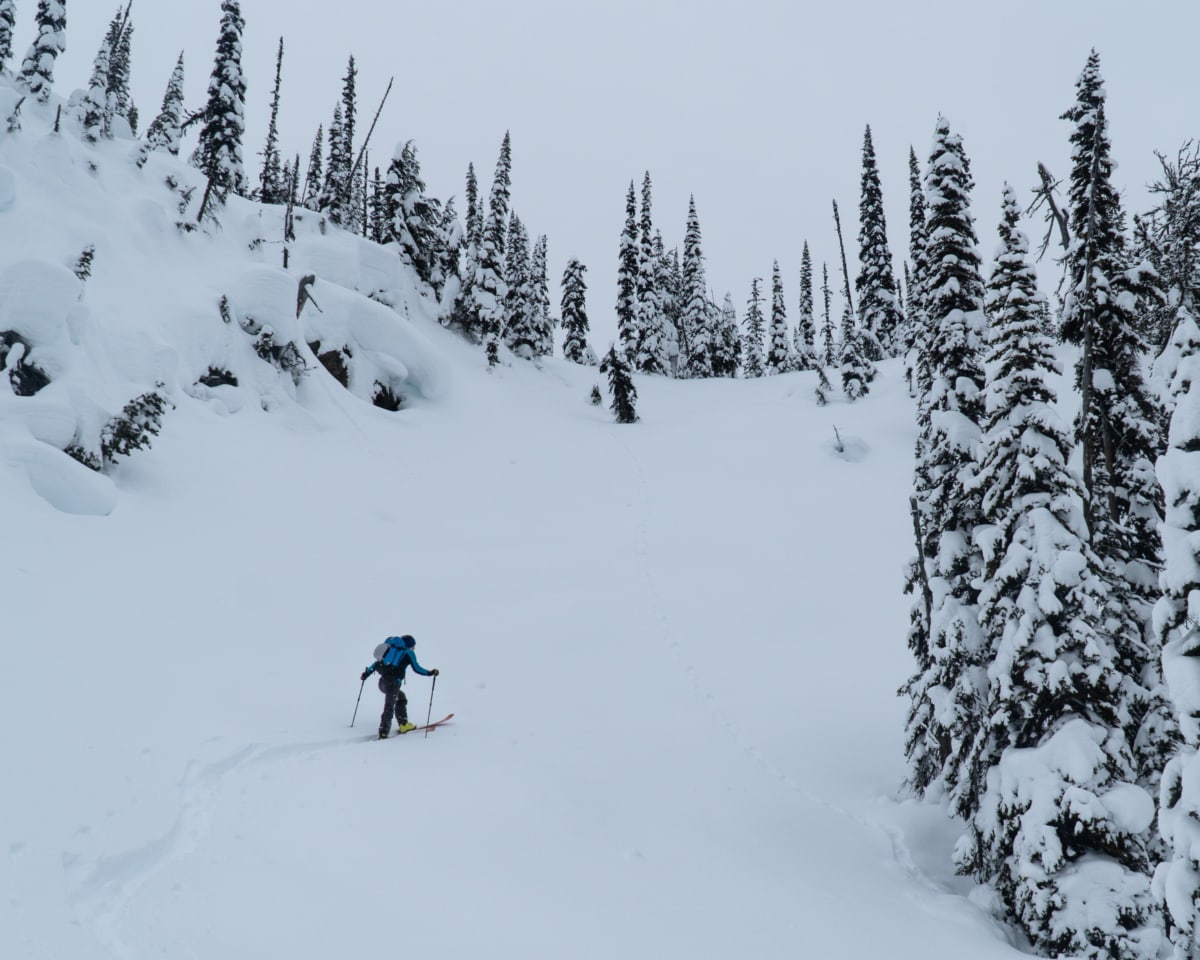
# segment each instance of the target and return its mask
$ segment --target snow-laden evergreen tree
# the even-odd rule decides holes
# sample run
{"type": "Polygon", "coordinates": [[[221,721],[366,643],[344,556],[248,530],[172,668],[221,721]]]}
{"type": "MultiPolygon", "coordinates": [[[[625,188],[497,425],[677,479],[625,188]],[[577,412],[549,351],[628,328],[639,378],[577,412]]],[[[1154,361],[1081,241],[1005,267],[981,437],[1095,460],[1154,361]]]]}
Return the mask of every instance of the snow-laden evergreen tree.
{"type": "Polygon", "coordinates": [[[977,613],[982,630],[982,655],[962,657],[960,669],[979,674],[981,704],[968,736],[951,730],[956,773],[948,777],[952,809],[967,820],[967,831],[955,852],[959,869],[995,886],[1012,919],[1042,956],[1147,958],[1155,956],[1154,914],[1143,835],[1155,815],[1152,797],[1136,785],[1133,752],[1123,733],[1129,722],[1120,653],[1105,627],[1112,597],[1100,560],[1088,547],[1081,485],[1070,468],[1071,438],[1054,410],[1056,399],[1047,379],[1060,373],[1051,341],[1041,333],[1036,278],[1028,258],[1028,241],[1018,228],[1020,207],[1011,187],[1005,192],[1002,245],[986,295],[991,332],[982,451],[972,490],[980,492],[981,517],[973,532],[985,562],[977,613]]]}
{"type": "Polygon", "coordinates": [[[908,580],[907,589],[929,584],[914,603],[908,640],[917,669],[904,688],[910,700],[906,739],[910,784],[919,795],[937,781],[955,774],[951,759],[962,743],[974,737],[980,721],[983,648],[977,617],[978,579],[982,562],[972,537],[980,519],[980,494],[974,481],[983,407],[984,372],[982,362],[986,324],[983,311],[983,288],[970,197],[973,181],[961,140],[939,116],[925,179],[928,208],[926,238],[929,272],[924,296],[930,332],[919,344],[929,376],[928,390],[919,398],[919,426],[913,499],[920,525],[922,546],[908,580]]]}
{"type": "Polygon", "coordinates": [[[563,352],[564,358],[575,363],[596,367],[598,361],[587,341],[589,324],[586,307],[586,284],[584,276],[587,267],[576,259],[569,259],[562,278],[561,321],[564,335],[563,352]]]}
{"type": "Polygon", "coordinates": [[[554,348],[554,329],[556,322],[551,312],[548,272],[548,243],[546,235],[542,234],[535,240],[530,257],[530,291],[534,322],[533,325],[536,337],[534,351],[537,356],[552,356],[554,348]]]}
{"type": "Polygon", "coordinates": [[[320,124],[314,138],[306,171],[304,187],[302,193],[302,205],[307,209],[314,211],[318,210],[323,179],[324,126],[320,124]]]}
{"type": "Polygon", "coordinates": [[[165,150],[173,156],[178,156],[182,137],[184,65],[183,53],[181,51],[166,89],[159,114],[147,129],[138,155],[137,166],[144,166],[150,152],[157,150],[165,150]]]}
{"type": "Polygon", "coordinates": [[[1161,670],[1150,627],[1150,610],[1157,597],[1162,545],[1158,532],[1163,512],[1162,491],[1154,478],[1154,463],[1162,449],[1162,414],[1141,372],[1147,347],[1140,331],[1147,300],[1153,296],[1140,267],[1133,267],[1126,243],[1120,197],[1111,180],[1113,164],[1105,117],[1105,93],[1097,54],[1093,51],[1076,85],[1076,104],[1062,116],[1072,123],[1072,169],[1068,198],[1072,241],[1066,256],[1067,292],[1063,306],[1062,337],[1081,348],[1075,379],[1081,394],[1081,411],[1076,423],[1092,546],[1105,563],[1124,612],[1122,625],[1111,625],[1129,674],[1150,694],[1135,716],[1140,729],[1127,732],[1136,749],[1142,781],[1153,788],[1171,750],[1172,725],[1160,679],[1161,670]]]}
{"type": "Polygon", "coordinates": [[[674,376],[683,376],[684,355],[680,331],[682,311],[684,306],[682,271],[678,248],[666,251],[661,231],[656,231],[654,244],[656,279],[662,306],[662,327],[667,369],[674,376]]]}
{"type": "Polygon", "coordinates": [[[683,246],[681,289],[682,304],[680,313],[681,347],[684,357],[683,377],[704,378],[715,375],[714,358],[716,347],[713,328],[710,324],[708,305],[709,298],[700,227],[693,195],[690,199],[683,246]]]}
{"type": "Polygon", "coordinates": [[[445,250],[448,239],[443,228],[443,212],[440,202],[426,194],[415,144],[410,140],[396,148],[386,176],[384,189],[385,241],[397,243],[402,261],[413,267],[420,279],[439,295],[446,278],[445,250]]]}
{"type": "Polygon", "coordinates": [[[870,129],[868,125],[864,134],[861,183],[859,246],[860,270],[855,283],[858,300],[859,323],[879,344],[884,355],[891,356],[897,353],[902,330],[902,319],[897,301],[896,285],[891,253],[888,244],[880,178],[870,129]]]}
{"type": "Polygon", "coordinates": [[[479,197],[478,182],[473,163],[469,163],[465,181],[466,217],[461,245],[461,280],[446,322],[450,327],[455,328],[472,340],[479,341],[482,337],[476,303],[473,292],[477,274],[479,257],[483,236],[483,212],[479,197]]]}
{"type": "Polygon", "coordinates": [[[856,326],[849,302],[845,300],[842,321],[840,369],[843,394],[852,402],[869,393],[869,386],[877,374],[874,364],[870,359],[868,345],[869,341],[856,326]]]}
{"type": "Polygon", "coordinates": [[[244,196],[246,188],[242,151],[246,86],[241,67],[243,20],[237,0],[222,0],[222,17],[206,105],[202,113],[203,122],[198,145],[190,161],[207,176],[210,190],[221,203],[229,192],[244,196]]]}
{"type": "Polygon", "coordinates": [[[650,175],[647,171],[644,175],[641,193],[641,207],[639,221],[636,295],[637,301],[637,345],[632,357],[635,369],[647,374],[666,374],[668,369],[662,298],[658,285],[659,269],[659,257],[655,252],[652,212],[652,191],[650,175]]]}
{"type": "Polygon", "coordinates": [[[711,375],[715,377],[732,378],[736,377],[742,361],[742,344],[741,329],[731,294],[727,292],[721,307],[717,308],[712,300],[708,300],[708,329],[712,331],[711,360],[711,375]]]}
{"type": "Polygon", "coordinates": [[[106,135],[110,127],[108,109],[107,82],[110,57],[109,41],[104,39],[94,61],[92,74],[89,86],[79,106],[79,120],[81,125],[83,138],[93,144],[106,135]]]}
{"type": "Polygon", "coordinates": [[[918,397],[927,394],[929,387],[928,376],[918,368],[924,354],[919,343],[928,332],[924,301],[924,289],[927,272],[926,243],[926,204],[923,183],[915,150],[910,147],[909,162],[910,184],[910,229],[909,258],[906,273],[907,313],[902,337],[905,362],[905,372],[911,394],[918,397]]]}
{"type": "Polygon", "coordinates": [[[1172,407],[1167,449],[1157,462],[1157,475],[1165,494],[1166,510],[1162,530],[1165,561],[1161,577],[1162,595],[1154,610],[1155,632],[1163,644],[1162,664],[1176,712],[1183,741],[1163,772],[1158,826],[1168,851],[1165,860],[1157,869],[1154,880],[1155,893],[1164,906],[1167,933],[1174,946],[1174,960],[1194,960],[1200,953],[1200,396],[1200,327],[1188,305],[1179,303],[1170,346],[1177,358],[1169,388],[1172,407]]]}
{"type": "Polygon", "coordinates": [[[815,350],[815,332],[813,271],[808,242],[804,241],[801,262],[799,312],[798,321],[793,333],[793,343],[792,358],[793,368],[801,371],[812,369],[818,365],[815,350]]]}
{"type": "Polygon", "coordinates": [[[638,310],[638,295],[639,259],[637,201],[634,184],[631,180],[626,199],[626,218],[620,240],[618,260],[618,293],[616,307],[618,343],[627,356],[635,357],[641,339],[640,334],[638,310]]]}
{"type": "Polygon", "coordinates": [[[505,300],[507,293],[503,275],[505,259],[505,237],[511,190],[511,138],[507,131],[501,145],[489,200],[488,213],[480,243],[474,283],[472,287],[470,313],[478,319],[475,325],[483,340],[489,368],[493,368],[500,360],[499,349],[505,323],[505,300]]]}
{"type": "Polygon", "coordinates": [[[773,375],[787,372],[792,368],[792,362],[789,346],[789,335],[781,269],[777,260],[773,262],[772,279],[772,290],[771,311],[768,332],[768,344],[765,365],[767,375],[773,375]]]}
{"type": "MultiPolygon", "coordinates": [[[[1150,185],[1151,194],[1157,198],[1156,205],[1147,214],[1135,216],[1138,246],[1137,254],[1145,258],[1154,268],[1165,297],[1146,325],[1154,348],[1167,354],[1180,306],[1194,316],[1200,299],[1200,146],[1189,140],[1179,150],[1174,160],[1158,153],[1161,176],[1150,185]]],[[[1166,394],[1174,375],[1174,364],[1164,366],[1161,357],[1155,363],[1155,377],[1162,392],[1166,394]]]]}
{"type": "Polygon", "coordinates": [[[600,372],[607,374],[610,393],[612,397],[610,407],[618,423],[626,424],[636,422],[638,418],[636,412],[637,391],[632,378],[633,372],[624,351],[618,349],[614,343],[600,365],[600,372]]]}
{"type": "Polygon", "coordinates": [[[284,40],[281,35],[278,44],[267,137],[262,153],[263,161],[259,178],[258,198],[265,204],[285,204],[287,187],[278,140],[278,115],[280,103],[282,68],[284,52],[284,40]]]}
{"type": "Polygon", "coordinates": [[[763,353],[765,325],[762,306],[762,297],[760,288],[761,278],[754,278],[744,320],[743,355],[743,367],[746,378],[761,378],[765,372],[764,357],[763,353]]]}
{"type": "Polygon", "coordinates": [[[482,205],[479,199],[478,182],[473,163],[469,163],[466,176],[465,193],[467,201],[466,220],[466,241],[468,245],[478,246],[482,238],[484,218],[482,205]]]}
{"type": "Polygon", "coordinates": [[[335,105],[327,138],[327,152],[324,168],[324,177],[317,203],[318,210],[326,215],[330,222],[340,225],[347,221],[348,210],[342,205],[350,190],[348,182],[349,172],[341,101],[335,105]]]}
{"type": "Polygon", "coordinates": [[[66,19],[65,0],[39,0],[35,17],[37,36],[25,56],[17,81],[18,86],[39,102],[47,102],[52,90],[56,60],[66,49],[66,19]]]}
{"type": "Polygon", "coordinates": [[[358,172],[355,167],[355,147],[357,104],[356,84],[357,74],[355,59],[352,55],[348,58],[347,70],[343,80],[340,139],[341,170],[334,180],[334,188],[338,191],[330,206],[330,218],[332,222],[343,224],[349,229],[356,230],[361,226],[361,214],[359,206],[354,199],[356,179],[358,172]]]}
{"type": "Polygon", "coordinates": [[[15,0],[0,0],[0,76],[9,76],[9,71],[7,64],[12,56],[13,48],[13,37],[15,25],[16,13],[15,0]]]}
{"type": "Polygon", "coordinates": [[[822,264],[822,286],[823,310],[821,366],[828,367],[836,363],[834,330],[831,311],[832,292],[829,283],[827,263],[822,264]]]}
{"type": "Polygon", "coordinates": [[[526,359],[530,359],[537,354],[540,338],[532,282],[530,249],[528,233],[519,217],[514,212],[510,217],[507,239],[504,280],[507,289],[504,302],[505,320],[503,339],[510,350],[526,359]]]}
{"type": "Polygon", "coordinates": [[[106,38],[110,53],[106,89],[107,98],[104,137],[114,136],[114,121],[119,118],[132,128],[130,117],[132,106],[130,87],[131,61],[131,49],[133,26],[131,19],[131,0],[123,11],[119,11],[110,24],[106,38]]]}

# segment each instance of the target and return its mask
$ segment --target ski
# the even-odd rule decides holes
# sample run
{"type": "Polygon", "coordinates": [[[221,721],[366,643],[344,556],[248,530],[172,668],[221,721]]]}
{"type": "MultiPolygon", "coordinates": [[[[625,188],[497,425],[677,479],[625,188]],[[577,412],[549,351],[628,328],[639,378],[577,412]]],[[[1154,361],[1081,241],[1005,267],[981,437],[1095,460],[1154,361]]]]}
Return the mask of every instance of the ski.
{"type": "Polygon", "coordinates": [[[454,717],[454,713],[450,713],[438,720],[432,722],[426,725],[417,726],[414,730],[408,732],[409,734],[413,734],[435,728],[445,723],[454,717]]]}

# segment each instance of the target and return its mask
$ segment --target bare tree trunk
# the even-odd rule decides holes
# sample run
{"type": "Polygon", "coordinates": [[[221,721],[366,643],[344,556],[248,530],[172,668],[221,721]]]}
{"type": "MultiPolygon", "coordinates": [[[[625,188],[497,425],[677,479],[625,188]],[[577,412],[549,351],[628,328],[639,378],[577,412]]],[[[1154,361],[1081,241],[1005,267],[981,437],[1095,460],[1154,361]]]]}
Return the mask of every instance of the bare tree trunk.
{"type": "Polygon", "coordinates": [[[852,317],[856,317],[852,300],[851,289],[839,212],[837,202],[833,200],[833,212],[838,238],[844,283],[843,291],[852,317]]]}

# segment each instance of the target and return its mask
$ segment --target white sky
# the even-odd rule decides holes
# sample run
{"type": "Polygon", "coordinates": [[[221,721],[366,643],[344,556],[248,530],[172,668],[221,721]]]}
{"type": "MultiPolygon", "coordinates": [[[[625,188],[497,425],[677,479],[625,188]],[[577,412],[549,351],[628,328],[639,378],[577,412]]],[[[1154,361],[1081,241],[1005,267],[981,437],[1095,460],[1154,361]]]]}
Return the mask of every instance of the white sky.
{"type": "MultiPolygon", "coordinates": [[[[486,194],[504,130],[513,132],[513,206],[533,233],[548,233],[553,278],[572,255],[589,265],[589,307],[598,347],[611,336],[617,249],[627,185],[649,168],[655,186],[655,219],[669,247],[681,243],[689,192],[696,195],[711,283],[719,298],[729,289],[741,311],[753,276],[769,277],[773,258],[781,261],[789,307],[794,319],[801,242],[808,237],[817,264],[838,262],[829,201],[839,199],[853,273],[863,125],[872,124],[898,274],[907,245],[907,151],[911,142],[923,164],[938,111],[961,133],[977,180],[975,211],[985,259],[991,254],[1003,179],[1027,197],[1040,159],[1061,176],[1067,172],[1068,125],[1057,117],[1073,102],[1073,84],[1092,45],[1101,52],[1119,180],[1132,212],[1146,207],[1145,183],[1156,174],[1155,148],[1170,153],[1196,130],[1198,84],[1192,48],[1200,26],[1200,5],[1190,0],[1131,4],[1114,0],[847,2],[807,5],[790,0],[581,2],[465,0],[431,3],[340,0],[335,18],[311,0],[244,0],[246,70],[249,83],[247,164],[253,174],[265,129],[276,41],[282,32],[287,43],[281,123],[285,149],[307,156],[315,128],[331,116],[349,53],[359,62],[360,113],[368,122],[390,74],[398,80],[373,141],[372,162],[383,164],[397,141],[414,137],[431,192],[461,197],[465,168],[473,160],[486,194]]],[[[154,116],[177,52],[185,50],[189,107],[203,102],[219,19],[219,0],[138,1],[134,6],[134,93],[145,122],[154,116]]],[[[56,79],[60,94],[85,84],[95,50],[117,5],[68,0],[68,49],[56,79]]],[[[34,0],[19,0],[17,56],[31,41],[34,0]]]]}

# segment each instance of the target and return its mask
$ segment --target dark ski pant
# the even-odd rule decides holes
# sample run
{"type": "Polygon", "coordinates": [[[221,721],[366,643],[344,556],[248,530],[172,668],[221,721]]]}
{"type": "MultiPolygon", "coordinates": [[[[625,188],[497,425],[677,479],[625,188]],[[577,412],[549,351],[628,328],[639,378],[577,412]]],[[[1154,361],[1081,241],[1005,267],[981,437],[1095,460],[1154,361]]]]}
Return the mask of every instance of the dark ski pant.
{"type": "Polygon", "coordinates": [[[391,719],[393,715],[401,725],[407,722],[407,698],[401,687],[401,682],[399,678],[380,677],[378,685],[385,697],[384,706],[380,721],[380,733],[385,734],[390,731],[391,719]]]}

